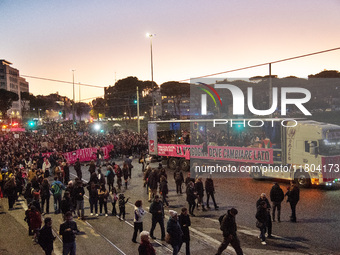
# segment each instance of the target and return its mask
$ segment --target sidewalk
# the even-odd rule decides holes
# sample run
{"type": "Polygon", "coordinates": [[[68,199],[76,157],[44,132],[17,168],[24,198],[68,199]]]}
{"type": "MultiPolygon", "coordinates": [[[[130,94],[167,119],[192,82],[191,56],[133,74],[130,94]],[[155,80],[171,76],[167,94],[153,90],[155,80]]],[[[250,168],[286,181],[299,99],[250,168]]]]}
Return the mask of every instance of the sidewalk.
{"type": "Polygon", "coordinates": [[[21,206],[16,204],[14,210],[8,212],[8,206],[7,199],[3,198],[0,202],[0,226],[1,230],[0,247],[0,255],[20,255],[24,254],[29,255],[35,255],[44,253],[39,245],[34,243],[31,236],[28,236],[28,228],[26,223],[24,220],[25,217],[24,210],[21,206]]]}

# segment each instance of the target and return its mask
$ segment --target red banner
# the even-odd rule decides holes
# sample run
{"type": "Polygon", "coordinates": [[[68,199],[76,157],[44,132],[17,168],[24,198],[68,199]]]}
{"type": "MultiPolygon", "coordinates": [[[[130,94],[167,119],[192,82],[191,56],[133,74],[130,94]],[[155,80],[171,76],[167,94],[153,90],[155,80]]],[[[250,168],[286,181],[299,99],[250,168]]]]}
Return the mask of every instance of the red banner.
{"type": "Polygon", "coordinates": [[[161,156],[180,157],[184,157],[187,159],[193,158],[206,159],[218,160],[233,161],[270,164],[273,163],[273,150],[271,149],[256,148],[246,147],[239,147],[217,146],[208,146],[204,152],[202,145],[186,145],[164,144],[158,144],[158,155],[161,156]]]}
{"type": "MultiPolygon", "coordinates": [[[[63,153],[63,155],[69,164],[72,164],[76,162],[77,158],[79,158],[80,162],[85,162],[97,159],[96,154],[98,148],[94,147],[90,148],[79,149],[71,152],[63,153]]],[[[109,158],[109,152],[113,149],[114,145],[108,145],[100,148],[102,150],[104,154],[103,159],[105,159],[109,158]]],[[[47,153],[43,153],[42,155],[45,156],[49,156],[53,153],[51,152],[47,153]]]]}

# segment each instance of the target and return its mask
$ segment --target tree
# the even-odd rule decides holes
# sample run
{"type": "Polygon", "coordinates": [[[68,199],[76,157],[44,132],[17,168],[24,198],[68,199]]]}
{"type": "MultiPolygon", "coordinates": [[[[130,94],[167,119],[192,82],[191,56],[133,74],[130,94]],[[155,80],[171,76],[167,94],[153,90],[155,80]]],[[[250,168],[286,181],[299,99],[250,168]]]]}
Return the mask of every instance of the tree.
{"type": "Polygon", "coordinates": [[[21,105],[22,117],[24,117],[26,110],[29,110],[30,94],[27,92],[20,92],[21,98],[21,105]]]}
{"type": "Polygon", "coordinates": [[[81,121],[81,116],[89,113],[91,109],[90,105],[82,102],[78,102],[80,103],[75,103],[75,110],[77,115],[78,115],[80,119],[81,121]]]}
{"type": "Polygon", "coordinates": [[[96,114],[98,119],[99,119],[99,115],[100,113],[103,114],[105,113],[106,104],[106,100],[105,102],[104,98],[97,98],[92,101],[92,103],[93,109],[95,113],[96,114]]]}
{"type": "Polygon", "coordinates": [[[18,101],[19,99],[19,98],[18,94],[14,93],[15,92],[8,91],[4,89],[0,89],[0,112],[1,112],[4,119],[7,118],[7,112],[12,106],[13,101],[18,101]]]}
{"type": "Polygon", "coordinates": [[[151,104],[152,89],[157,89],[158,85],[154,82],[148,81],[142,81],[135,77],[131,76],[117,81],[115,85],[107,88],[105,91],[105,98],[107,105],[107,115],[114,117],[120,117],[125,116],[124,112],[127,112],[127,115],[131,118],[132,116],[137,114],[137,104],[135,103],[136,97],[137,85],[139,90],[140,112],[148,112],[151,104]]]}
{"type": "Polygon", "coordinates": [[[174,107],[174,115],[179,115],[181,114],[180,109],[180,105],[182,97],[186,97],[190,96],[190,84],[188,83],[182,83],[174,81],[168,81],[170,82],[166,82],[161,85],[161,94],[165,96],[170,97],[173,99],[174,107]]]}

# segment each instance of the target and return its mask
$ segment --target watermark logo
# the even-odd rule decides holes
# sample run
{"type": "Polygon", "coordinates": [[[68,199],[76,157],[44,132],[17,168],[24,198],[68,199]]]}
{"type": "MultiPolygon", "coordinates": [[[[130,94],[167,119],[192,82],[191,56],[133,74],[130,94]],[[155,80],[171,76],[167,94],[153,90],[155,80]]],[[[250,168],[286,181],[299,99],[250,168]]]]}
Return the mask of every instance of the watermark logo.
{"type": "Polygon", "coordinates": [[[243,92],[240,88],[235,85],[227,84],[220,84],[208,85],[204,83],[198,83],[209,89],[197,87],[207,93],[205,94],[201,94],[201,115],[207,115],[207,95],[208,95],[212,98],[217,108],[217,104],[215,99],[210,91],[211,91],[216,95],[219,100],[221,107],[222,105],[222,100],[219,94],[215,89],[226,89],[231,93],[232,97],[233,115],[245,115],[245,105],[247,105],[249,111],[255,115],[263,116],[273,114],[276,110],[278,106],[279,92],[278,94],[280,88],[281,113],[282,117],[287,115],[287,105],[294,105],[306,116],[312,115],[306,108],[303,104],[307,103],[311,98],[311,94],[309,90],[304,88],[294,87],[280,87],[282,88],[273,87],[271,92],[272,96],[271,95],[272,100],[271,105],[269,109],[261,110],[255,108],[254,105],[253,91],[253,87],[247,87],[247,101],[245,101],[245,97],[243,92]],[[289,94],[298,94],[302,96],[299,98],[289,98],[289,94]]]}
{"type": "Polygon", "coordinates": [[[203,115],[207,115],[207,95],[208,94],[212,99],[214,102],[216,108],[217,106],[217,104],[215,99],[211,92],[212,92],[215,94],[219,101],[221,106],[223,105],[220,97],[216,90],[211,86],[201,82],[199,82],[197,83],[205,87],[201,88],[203,87],[198,87],[198,88],[207,93],[207,94],[202,94],[201,97],[201,114],[203,115]],[[207,90],[208,89],[210,90],[207,90]]]}

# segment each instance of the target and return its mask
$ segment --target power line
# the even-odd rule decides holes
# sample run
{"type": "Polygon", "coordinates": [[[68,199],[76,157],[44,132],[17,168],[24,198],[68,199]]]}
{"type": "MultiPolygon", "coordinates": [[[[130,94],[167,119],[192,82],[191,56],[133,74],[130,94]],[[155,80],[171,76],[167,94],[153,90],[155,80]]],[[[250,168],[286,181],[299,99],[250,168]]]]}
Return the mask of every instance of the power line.
{"type": "MultiPolygon", "coordinates": [[[[73,85],[73,82],[64,81],[60,80],[53,79],[40,77],[25,75],[19,75],[22,77],[37,79],[49,81],[64,83],[71,84],[73,85]]],[[[104,87],[96,85],[94,85],[78,83],[79,84],[75,84],[78,85],[90,87],[99,88],[103,89],[104,87]]]]}
{"type": "Polygon", "coordinates": [[[279,60],[265,63],[261,64],[254,65],[246,67],[230,70],[222,72],[215,73],[201,76],[183,80],[181,80],[178,82],[189,81],[195,79],[197,79],[214,76],[227,73],[244,70],[257,67],[278,63],[295,59],[306,57],[318,54],[320,54],[332,51],[339,50],[340,48],[340,47],[335,48],[312,53],[297,56],[279,60]]]}

